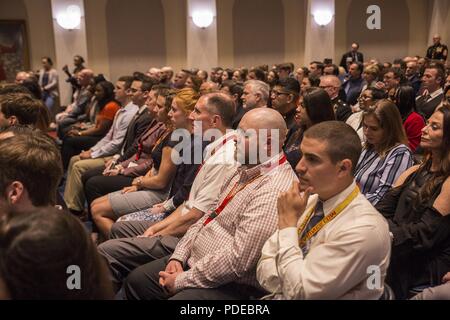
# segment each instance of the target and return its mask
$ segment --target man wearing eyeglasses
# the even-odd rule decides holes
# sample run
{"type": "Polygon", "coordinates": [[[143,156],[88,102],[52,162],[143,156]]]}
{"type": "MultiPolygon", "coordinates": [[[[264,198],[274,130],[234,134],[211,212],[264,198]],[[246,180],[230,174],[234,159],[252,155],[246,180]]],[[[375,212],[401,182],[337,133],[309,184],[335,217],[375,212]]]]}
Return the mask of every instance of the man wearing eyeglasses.
{"type": "Polygon", "coordinates": [[[285,150],[289,148],[290,145],[295,142],[290,139],[293,134],[298,128],[296,124],[295,119],[296,110],[300,92],[300,85],[298,81],[292,78],[288,78],[279,81],[275,86],[271,92],[272,104],[272,108],[279,112],[283,117],[286,123],[288,129],[288,133],[286,139],[285,150]]]}

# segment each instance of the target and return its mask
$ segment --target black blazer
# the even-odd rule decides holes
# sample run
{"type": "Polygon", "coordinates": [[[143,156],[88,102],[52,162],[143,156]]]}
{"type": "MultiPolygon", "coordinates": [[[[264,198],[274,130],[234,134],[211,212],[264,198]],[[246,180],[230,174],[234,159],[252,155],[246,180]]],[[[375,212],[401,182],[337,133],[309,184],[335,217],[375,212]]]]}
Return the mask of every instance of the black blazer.
{"type": "Polygon", "coordinates": [[[443,97],[443,94],[441,94],[437,96],[433,99],[428,101],[427,102],[425,97],[421,96],[416,99],[416,107],[419,113],[425,117],[427,120],[431,117],[435,110],[439,105],[442,101],[443,97]]]}
{"type": "MultiPolygon", "coordinates": [[[[348,71],[347,68],[347,58],[352,58],[352,62],[355,62],[355,60],[352,52],[346,52],[342,57],[340,65],[348,71]]],[[[363,63],[364,63],[364,57],[362,53],[358,52],[356,52],[356,57],[357,55],[358,62],[363,63]]]]}
{"type": "Polygon", "coordinates": [[[137,143],[134,143],[149,127],[152,122],[154,122],[154,118],[146,107],[141,113],[137,113],[130,123],[122,146],[122,150],[124,151],[123,155],[120,157],[119,161],[124,161],[128,159],[132,156],[138,151],[138,147],[137,143]]]}

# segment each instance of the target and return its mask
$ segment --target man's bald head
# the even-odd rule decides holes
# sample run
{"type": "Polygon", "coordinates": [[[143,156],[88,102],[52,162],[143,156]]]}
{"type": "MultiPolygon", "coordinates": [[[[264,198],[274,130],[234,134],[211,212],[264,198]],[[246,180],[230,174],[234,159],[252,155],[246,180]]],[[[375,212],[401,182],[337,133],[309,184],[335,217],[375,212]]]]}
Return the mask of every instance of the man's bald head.
{"type": "Polygon", "coordinates": [[[320,87],[324,89],[328,94],[332,100],[336,98],[338,96],[341,85],[341,82],[337,76],[332,75],[328,75],[320,78],[320,87]]]}
{"type": "Polygon", "coordinates": [[[439,44],[441,40],[441,36],[439,34],[435,34],[433,37],[433,43],[435,44],[439,44]]]}
{"type": "Polygon", "coordinates": [[[203,95],[218,92],[219,90],[218,84],[213,82],[204,82],[200,87],[200,94],[203,95]]]}
{"type": "Polygon", "coordinates": [[[77,78],[80,85],[80,86],[85,87],[89,85],[91,81],[94,77],[94,73],[93,70],[89,69],[83,69],[83,70],[79,72],[77,78]]]}
{"type": "Polygon", "coordinates": [[[84,69],[79,73],[82,74],[88,77],[92,77],[90,78],[94,77],[94,73],[92,69],[84,69]]]}
{"type": "Polygon", "coordinates": [[[245,130],[248,129],[254,129],[257,131],[264,129],[268,130],[269,135],[272,129],[279,133],[278,134],[279,146],[282,147],[284,143],[286,137],[287,131],[287,126],[285,121],[279,112],[275,110],[268,108],[259,108],[248,111],[241,120],[240,127],[245,130]]]}

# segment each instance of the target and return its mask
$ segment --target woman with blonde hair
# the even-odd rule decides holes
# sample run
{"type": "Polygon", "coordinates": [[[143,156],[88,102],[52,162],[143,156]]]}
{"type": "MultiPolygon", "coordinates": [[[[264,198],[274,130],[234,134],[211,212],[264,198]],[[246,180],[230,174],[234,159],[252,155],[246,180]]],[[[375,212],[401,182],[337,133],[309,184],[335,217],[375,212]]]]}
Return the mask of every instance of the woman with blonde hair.
{"type": "Polygon", "coordinates": [[[411,152],[407,146],[408,142],[402,122],[400,114],[395,104],[388,100],[384,99],[379,101],[373,106],[366,109],[363,113],[362,117],[365,140],[364,148],[356,168],[355,178],[360,187],[361,191],[372,204],[376,205],[391,188],[401,174],[414,164],[411,152]]]}
{"type": "MultiPolygon", "coordinates": [[[[120,191],[114,192],[97,199],[92,203],[91,210],[93,219],[102,235],[106,239],[114,222],[123,215],[147,209],[170,198],[164,206],[165,212],[169,212],[182,203],[187,197],[194,178],[200,164],[194,164],[194,162],[176,164],[174,160],[182,157],[182,152],[175,150],[175,146],[179,144],[181,140],[173,140],[181,135],[174,135],[173,132],[169,132],[156,143],[152,153],[154,164],[153,168],[147,172],[146,176],[141,176],[134,179],[131,186],[126,187],[120,191]]],[[[173,130],[192,132],[192,121],[188,118],[195,106],[199,97],[197,93],[191,88],[185,88],[178,91],[173,100],[169,116],[173,130]]],[[[193,155],[194,143],[191,143],[191,153],[193,155]]]]}

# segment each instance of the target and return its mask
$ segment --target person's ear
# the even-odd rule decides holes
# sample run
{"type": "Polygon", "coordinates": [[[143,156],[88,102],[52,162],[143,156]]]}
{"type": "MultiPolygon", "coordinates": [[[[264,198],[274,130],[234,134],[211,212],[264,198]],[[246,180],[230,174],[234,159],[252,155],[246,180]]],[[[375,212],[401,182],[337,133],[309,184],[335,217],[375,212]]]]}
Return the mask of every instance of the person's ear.
{"type": "Polygon", "coordinates": [[[289,94],[288,103],[293,103],[294,102],[294,98],[295,98],[293,94],[289,94]]]}
{"type": "Polygon", "coordinates": [[[212,127],[216,128],[220,126],[221,122],[221,119],[219,115],[214,115],[211,120],[212,127]]]}
{"type": "Polygon", "coordinates": [[[17,204],[21,199],[24,193],[25,188],[22,182],[16,181],[15,181],[8,185],[5,192],[6,196],[7,202],[11,205],[17,204]]]}
{"type": "Polygon", "coordinates": [[[338,163],[338,166],[339,174],[347,175],[350,174],[351,176],[351,172],[353,167],[352,161],[349,159],[344,159],[338,163]]]}

